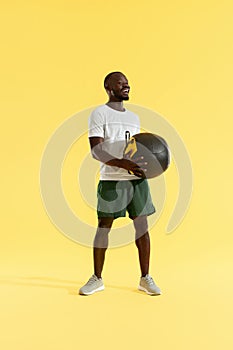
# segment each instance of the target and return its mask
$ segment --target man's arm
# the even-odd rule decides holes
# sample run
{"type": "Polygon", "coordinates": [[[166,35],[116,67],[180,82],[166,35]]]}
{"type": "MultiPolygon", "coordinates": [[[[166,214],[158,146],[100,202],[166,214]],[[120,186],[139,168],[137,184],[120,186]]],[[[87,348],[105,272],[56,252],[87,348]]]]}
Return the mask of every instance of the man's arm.
{"type": "Polygon", "coordinates": [[[143,165],[146,163],[138,163],[136,164],[130,160],[126,158],[115,158],[108,153],[102,149],[104,138],[100,137],[89,137],[89,140],[92,154],[93,158],[94,158],[110,166],[114,166],[125,169],[125,170],[133,172],[134,174],[135,175],[139,177],[143,177],[144,173],[142,169],[141,169],[139,165],[143,165]]]}

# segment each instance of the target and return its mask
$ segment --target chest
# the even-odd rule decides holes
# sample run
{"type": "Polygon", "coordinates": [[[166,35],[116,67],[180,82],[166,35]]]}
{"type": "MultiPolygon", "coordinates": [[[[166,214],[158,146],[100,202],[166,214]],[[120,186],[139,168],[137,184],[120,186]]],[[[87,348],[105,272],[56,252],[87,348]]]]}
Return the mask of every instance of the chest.
{"type": "Polygon", "coordinates": [[[107,139],[113,139],[124,140],[125,138],[125,132],[128,131],[130,132],[130,136],[132,136],[137,133],[138,133],[140,128],[139,124],[139,120],[135,117],[130,115],[129,116],[125,115],[118,115],[113,117],[111,116],[107,116],[105,121],[104,130],[104,138],[107,139]]]}

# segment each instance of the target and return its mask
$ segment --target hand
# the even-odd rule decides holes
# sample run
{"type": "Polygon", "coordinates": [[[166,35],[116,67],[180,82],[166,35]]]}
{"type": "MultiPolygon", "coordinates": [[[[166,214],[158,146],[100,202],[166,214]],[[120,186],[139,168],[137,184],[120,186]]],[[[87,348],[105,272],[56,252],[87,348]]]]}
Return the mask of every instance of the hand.
{"type": "Polygon", "coordinates": [[[134,175],[142,178],[146,178],[146,176],[145,174],[147,170],[145,167],[147,164],[147,162],[143,162],[144,157],[143,156],[136,158],[133,159],[133,162],[130,158],[130,152],[123,157],[125,158],[120,159],[120,162],[119,167],[123,168],[129,172],[131,174],[133,173],[134,175]]]}

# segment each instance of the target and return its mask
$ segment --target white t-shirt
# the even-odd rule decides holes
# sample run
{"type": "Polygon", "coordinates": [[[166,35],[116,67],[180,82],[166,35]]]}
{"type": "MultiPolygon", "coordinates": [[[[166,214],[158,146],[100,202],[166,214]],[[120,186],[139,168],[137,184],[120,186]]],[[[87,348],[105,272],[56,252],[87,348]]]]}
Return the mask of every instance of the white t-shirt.
{"type": "MultiPolygon", "coordinates": [[[[115,110],[110,107],[106,105],[101,105],[96,108],[91,114],[89,118],[89,130],[88,137],[100,137],[104,138],[103,149],[115,158],[122,158],[124,149],[126,144],[126,131],[130,132],[130,137],[140,132],[140,124],[139,117],[134,113],[128,110],[123,111],[123,112],[115,110]]],[[[113,180],[117,181],[124,180],[132,180],[139,179],[139,177],[129,174],[127,170],[117,167],[109,166],[101,162],[100,173],[100,180],[113,180]]]]}

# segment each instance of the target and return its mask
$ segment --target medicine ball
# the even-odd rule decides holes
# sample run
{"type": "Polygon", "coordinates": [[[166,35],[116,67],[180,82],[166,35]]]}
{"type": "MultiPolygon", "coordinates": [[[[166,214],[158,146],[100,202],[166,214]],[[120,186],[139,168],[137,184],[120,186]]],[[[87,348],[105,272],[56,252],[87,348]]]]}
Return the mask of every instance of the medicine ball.
{"type": "Polygon", "coordinates": [[[165,140],[161,137],[157,135],[150,133],[140,133],[131,137],[127,142],[126,146],[124,150],[124,157],[130,152],[130,159],[136,163],[145,162],[148,164],[141,167],[146,169],[145,176],[141,177],[152,178],[156,177],[160,175],[168,168],[170,161],[170,154],[168,146],[165,140]],[[139,159],[143,156],[143,160],[139,159]]]}

